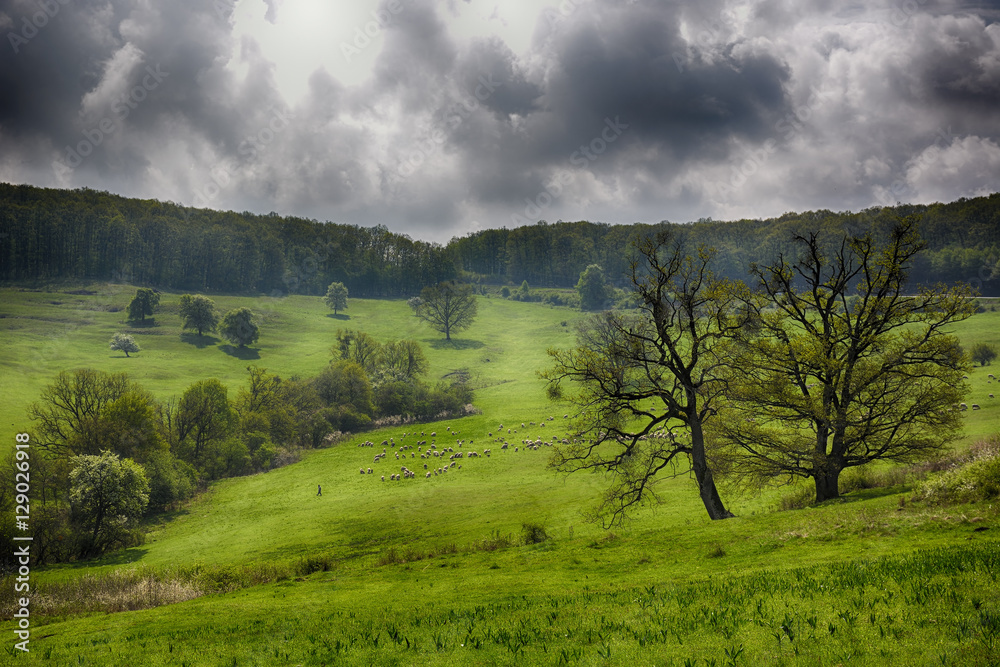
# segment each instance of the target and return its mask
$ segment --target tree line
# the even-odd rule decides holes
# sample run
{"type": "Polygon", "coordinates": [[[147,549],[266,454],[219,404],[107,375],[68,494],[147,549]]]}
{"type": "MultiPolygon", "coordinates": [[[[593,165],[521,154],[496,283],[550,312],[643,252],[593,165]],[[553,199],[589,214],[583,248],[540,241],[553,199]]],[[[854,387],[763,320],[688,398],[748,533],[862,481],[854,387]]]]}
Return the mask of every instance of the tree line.
{"type": "Polygon", "coordinates": [[[771,219],[620,225],[586,222],[540,222],[513,229],[488,229],[451,240],[446,246],[414,240],[380,226],[370,228],[283,216],[195,209],[157,200],[130,199],[90,189],[60,190],[0,183],[0,280],[108,280],[185,291],[324,294],[329,284],[339,281],[356,297],[411,297],[427,287],[449,280],[499,285],[573,288],[589,265],[599,265],[615,286],[627,287],[631,247],[637,240],[668,230],[692,244],[716,248],[712,269],[722,277],[747,280],[751,261],[766,261],[792,249],[790,238],[813,231],[858,235],[869,231],[879,239],[891,231],[895,218],[912,216],[928,248],[914,259],[908,275],[912,285],[967,281],[986,295],[1000,295],[1000,194],[943,203],[865,209],[856,213],[824,210],[785,214],[771,219]]]}
{"type": "Polygon", "coordinates": [[[455,277],[454,263],[443,247],[392,233],[382,226],[369,228],[290,217],[196,209],[154,200],[130,199],[89,189],[59,190],[20,185],[0,185],[0,281],[53,280],[104,280],[178,290],[280,294],[292,293],[323,295],[331,282],[342,282],[355,297],[410,296],[424,287],[455,277]]]}
{"type": "Polygon", "coordinates": [[[886,238],[898,218],[912,216],[919,234],[928,243],[924,252],[914,259],[908,275],[912,286],[968,281],[984,295],[1000,295],[1000,193],[985,197],[960,199],[953,203],[872,208],[855,213],[824,210],[785,214],[777,218],[760,220],[716,221],[705,219],[683,225],[664,221],[658,224],[613,225],[587,222],[544,222],[513,229],[486,229],[451,241],[447,247],[459,270],[473,282],[516,285],[526,281],[533,286],[572,288],[589,265],[598,264],[617,287],[627,287],[630,263],[635,242],[667,231],[694,247],[702,245],[716,249],[710,266],[720,276],[735,280],[748,280],[750,262],[772,261],[779,253],[795,251],[791,238],[821,230],[824,239],[840,234],[860,235],[870,231],[876,238],[886,238]]]}

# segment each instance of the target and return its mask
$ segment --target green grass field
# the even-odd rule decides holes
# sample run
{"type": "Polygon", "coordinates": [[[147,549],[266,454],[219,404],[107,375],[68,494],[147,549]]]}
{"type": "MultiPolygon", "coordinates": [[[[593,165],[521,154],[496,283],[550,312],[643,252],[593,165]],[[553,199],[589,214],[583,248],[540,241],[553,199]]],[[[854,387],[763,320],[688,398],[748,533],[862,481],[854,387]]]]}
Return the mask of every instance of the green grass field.
{"type": "MultiPolygon", "coordinates": [[[[177,395],[198,378],[218,377],[235,393],[252,362],[284,376],[313,376],[326,364],[337,328],[363,329],[379,339],[416,338],[426,349],[432,380],[465,369],[477,388],[476,403],[483,415],[366,433],[329,449],[310,451],[296,464],[251,477],[223,480],[178,512],[152,526],[145,544],[99,561],[32,571],[43,597],[89,583],[86,608],[33,616],[31,654],[13,651],[13,633],[0,649],[4,664],[173,665],[481,664],[870,665],[984,665],[1000,663],[1000,555],[994,505],[930,507],[911,502],[909,485],[851,492],[840,501],[800,510],[774,511],[787,487],[748,497],[722,490],[737,519],[709,522],[687,474],[660,482],[663,504],[642,509],[626,527],[609,531],[585,519],[604,485],[601,475],[558,476],[546,467],[550,448],[524,449],[523,438],[550,440],[566,433],[565,406],[549,402],[536,372],[547,365],[546,347],[572,345],[575,310],[482,298],[476,324],[448,346],[400,301],[352,300],[342,319],[332,317],[319,297],[214,297],[222,310],[245,304],[262,315],[261,342],[243,353],[180,332],[176,294],[163,294],[155,326],[127,328],[121,321],[134,287],[92,284],[88,293],[0,291],[3,447],[13,446],[13,433],[31,430],[24,411],[59,370],[82,367],[124,371],[162,400],[177,395]],[[468,451],[492,448],[492,455],[459,460],[462,467],[425,480],[421,458],[406,459],[417,479],[381,482],[405,464],[390,455],[377,464],[371,460],[388,438],[401,445],[422,439],[468,451]],[[142,610],[109,612],[122,606],[99,585],[116,577],[133,577],[129,595],[188,600],[142,610]],[[117,330],[130,330],[144,350],[131,358],[108,351],[108,339],[117,330]],[[541,525],[550,539],[528,544],[521,537],[524,523],[541,525]],[[495,439],[502,433],[511,444],[505,451],[495,439]]],[[[967,434],[956,448],[1000,429],[989,367],[971,373],[971,402],[983,407],[966,413],[967,434]]],[[[987,311],[956,329],[966,346],[982,340],[1000,345],[1000,314],[987,311]]]]}

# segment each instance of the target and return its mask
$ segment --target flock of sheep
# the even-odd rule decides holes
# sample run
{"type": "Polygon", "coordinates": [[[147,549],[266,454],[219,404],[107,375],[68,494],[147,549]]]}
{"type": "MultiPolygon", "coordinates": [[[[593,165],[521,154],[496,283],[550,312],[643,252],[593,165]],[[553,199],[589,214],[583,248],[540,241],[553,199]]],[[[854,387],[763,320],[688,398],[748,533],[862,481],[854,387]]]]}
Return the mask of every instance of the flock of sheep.
{"type": "MultiPolygon", "coordinates": [[[[462,469],[461,459],[489,458],[492,453],[492,448],[485,448],[480,452],[469,448],[475,441],[456,438],[461,434],[447,425],[447,432],[450,438],[455,438],[455,445],[446,445],[436,443],[437,431],[431,431],[428,436],[423,432],[403,433],[398,443],[393,436],[381,442],[382,451],[373,456],[372,465],[376,466],[391,454],[398,461],[410,460],[412,465],[417,466],[416,458],[424,460],[423,466],[425,479],[446,474],[450,470],[462,469]],[[415,442],[403,443],[407,438],[414,438],[415,442]]],[[[493,431],[487,432],[491,444],[496,443],[501,451],[512,449],[515,453],[524,450],[538,451],[542,446],[552,446],[556,441],[568,445],[568,440],[523,439],[519,445],[510,444],[505,436],[517,434],[517,429],[505,428],[501,423],[496,430],[497,436],[493,431]]],[[[389,482],[415,478],[417,474],[402,463],[398,472],[389,473],[389,482]]],[[[386,474],[381,474],[370,466],[361,466],[359,472],[363,475],[379,474],[382,482],[386,482],[386,474]]],[[[375,448],[375,442],[367,440],[358,444],[361,448],[375,448]]],[[[527,424],[521,423],[521,429],[536,425],[534,421],[527,424]]],[[[545,427],[544,420],[536,426],[545,427]]],[[[546,421],[554,421],[555,417],[550,416],[546,421]]]]}
{"type": "MultiPolygon", "coordinates": [[[[446,474],[450,470],[463,468],[459,461],[464,458],[471,459],[491,456],[492,448],[483,449],[481,454],[476,450],[461,448],[473,445],[474,441],[457,438],[460,433],[446,425],[448,435],[456,440],[454,446],[437,445],[437,431],[429,432],[430,443],[425,432],[403,433],[398,444],[393,436],[381,442],[382,452],[374,455],[371,465],[375,465],[392,454],[397,462],[409,459],[416,466],[416,458],[426,461],[423,465],[425,479],[446,474]],[[415,442],[404,444],[405,438],[415,438],[415,442]]],[[[501,452],[513,448],[514,453],[524,450],[538,451],[542,446],[551,446],[556,443],[569,444],[567,439],[522,439],[520,445],[512,445],[505,436],[517,434],[517,428],[505,428],[501,423],[496,429],[496,437],[493,431],[487,433],[491,443],[497,443],[501,452]]],[[[416,473],[404,464],[400,465],[399,472],[389,473],[389,481],[416,479],[416,473]]],[[[550,416],[544,421],[519,424],[521,428],[535,427],[544,428],[547,422],[555,421],[555,417],[550,416]]],[[[378,474],[371,466],[362,466],[358,471],[363,475],[378,474]]],[[[374,442],[367,440],[358,444],[358,447],[376,447],[374,442]]],[[[958,409],[967,410],[969,406],[965,403],[959,403],[958,409]]],[[[993,374],[988,375],[988,384],[996,380],[993,374]]],[[[973,410],[981,409],[979,404],[971,404],[973,410]]],[[[380,474],[380,481],[386,481],[386,474],[380,474]]],[[[656,437],[665,437],[669,434],[652,434],[656,437]]],[[[988,397],[993,400],[994,394],[989,392],[988,397]]]]}
{"type": "MultiPolygon", "coordinates": [[[[964,411],[970,407],[964,402],[957,405],[959,410],[964,411]]],[[[987,383],[989,384],[996,380],[995,376],[992,373],[988,375],[987,383]]],[[[971,405],[972,410],[977,410],[982,409],[980,405],[975,403],[971,405]]],[[[995,398],[994,393],[988,393],[988,398],[993,399],[995,398]]],[[[969,378],[967,375],[962,378],[968,380],[969,378]]]]}

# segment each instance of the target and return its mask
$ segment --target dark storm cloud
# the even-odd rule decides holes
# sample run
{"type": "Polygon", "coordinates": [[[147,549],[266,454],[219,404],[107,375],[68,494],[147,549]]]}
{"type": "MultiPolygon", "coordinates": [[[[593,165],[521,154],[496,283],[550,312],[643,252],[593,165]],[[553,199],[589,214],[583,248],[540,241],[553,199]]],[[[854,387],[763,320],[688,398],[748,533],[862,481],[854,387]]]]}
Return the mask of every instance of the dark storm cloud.
{"type": "MultiPolygon", "coordinates": [[[[941,0],[846,4],[829,0],[683,3],[660,0],[570,0],[539,10],[528,48],[516,52],[500,38],[462,35],[458,20],[474,5],[456,0],[383,0],[375,10],[392,17],[354,64],[367,70],[349,85],[322,66],[294,74],[307,84],[300,99],[288,101],[279,93],[287,79],[253,36],[234,36],[235,4],[227,0],[141,3],[130,0],[52,0],[41,27],[23,28],[43,6],[32,0],[0,0],[0,180],[72,187],[85,186],[206,206],[286,213],[367,225],[384,224],[417,237],[445,240],[475,227],[508,225],[539,218],[622,221],[773,215],[797,208],[860,208],[898,199],[956,198],[994,187],[1000,160],[1000,2],[958,3],[941,0]],[[88,152],[68,167],[68,151],[88,152]]],[[[239,10],[257,12],[278,35],[282,29],[282,0],[243,0],[239,10]]],[[[499,4],[492,14],[481,21],[497,27],[511,18],[499,4]]]]}
{"type": "MultiPolygon", "coordinates": [[[[608,2],[584,4],[568,15],[542,16],[536,38],[537,65],[524,85],[514,78],[519,90],[529,91],[530,105],[521,105],[521,122],[514,124],[507,118],[494,118],[487,129],[470,123],[452,137],[465,156],[465,170],[474,196],[490,203],[506,199],[517,203],[546,189],[557,168],[601,172],[654,170],[662,177],[678,172],[687,160],[724,157],[733,138],[751,142],[767,140],[777,119],[787,113],[788,105],[783,86],[789,75],[786,66],[769,54],[734,43],[711,53],[693,48],[680,34],[681,10],[670,5],[647,6],[608,2]],[[618,142],[595,160],[583,153],[595,140],[598,148],[609,125],[628,128],[618,136],[610,132],[618,142]]],[[[507,81],[494,96],[499,98],[507,81]]],[[[492,96],[484,104],[494,106],[492,96]]],[[[490,71],[485,64],[478,71],[490,71]]]]}

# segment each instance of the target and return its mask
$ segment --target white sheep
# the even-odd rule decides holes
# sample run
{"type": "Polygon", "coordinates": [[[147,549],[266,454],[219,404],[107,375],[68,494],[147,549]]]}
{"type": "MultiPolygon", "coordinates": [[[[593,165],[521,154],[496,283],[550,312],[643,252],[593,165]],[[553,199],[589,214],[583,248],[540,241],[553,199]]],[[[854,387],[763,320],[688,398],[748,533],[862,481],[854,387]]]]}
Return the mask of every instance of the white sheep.
{"type": "Polygon", "coordinates": [[[972,404],[972,406],[971,406],[973,410],[979,410],[980,408],[981,407],[977,404],[972,404]]]}

